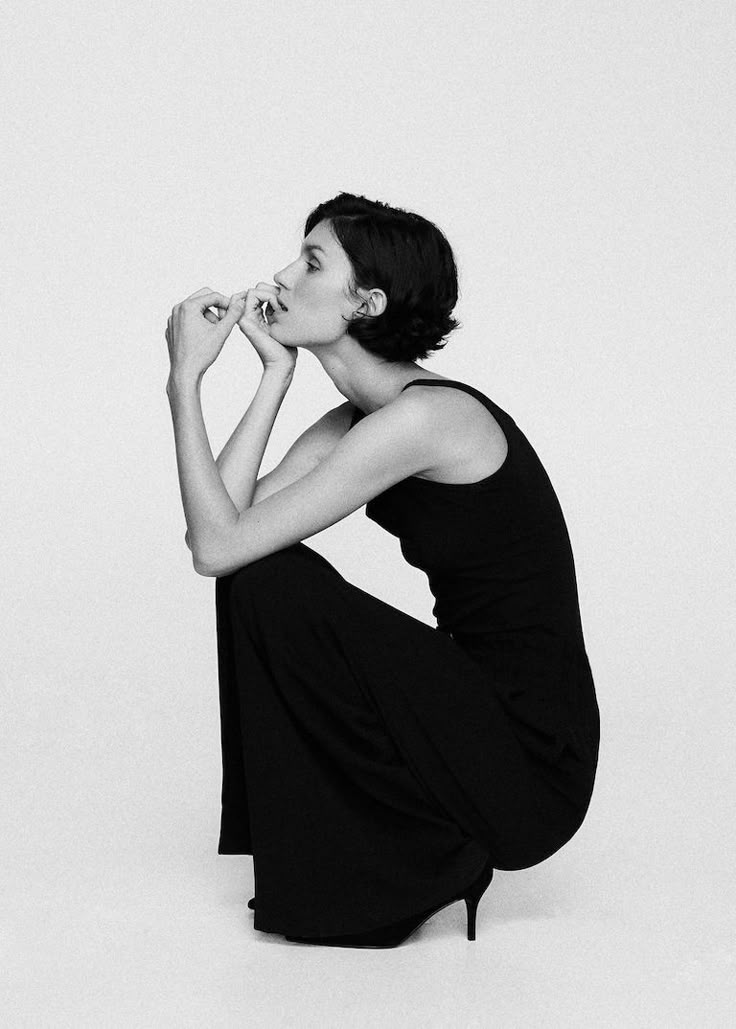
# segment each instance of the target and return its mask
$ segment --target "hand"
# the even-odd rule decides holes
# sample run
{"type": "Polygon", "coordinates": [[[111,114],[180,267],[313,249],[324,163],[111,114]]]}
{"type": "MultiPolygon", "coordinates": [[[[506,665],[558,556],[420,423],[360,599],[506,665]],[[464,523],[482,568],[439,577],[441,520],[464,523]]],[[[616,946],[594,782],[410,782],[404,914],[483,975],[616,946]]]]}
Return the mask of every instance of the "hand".
{"type": "Polygon", "coordinates": [[[168,320],[165,336],[168,345],[172,376],[190,375],[199,379],[218,356],[227,338],[243,312],[244,302],[240,293],[228,298],[222,294],[203,287],[175,306],[168,320]]]}
{"type": "Polygon", "coordinates": [[[238,322],[238,326],[257,352],[265,369],[270,368],[277,368],[289,373],[293,372],[298,356],[298,348],[283,345],[273,338],[263,310],[264,304],[269,301],[275,307],[279,291],[275,285],[259,282],[254,288],[233,295],[243,298],[245,307],[238,322]]]}

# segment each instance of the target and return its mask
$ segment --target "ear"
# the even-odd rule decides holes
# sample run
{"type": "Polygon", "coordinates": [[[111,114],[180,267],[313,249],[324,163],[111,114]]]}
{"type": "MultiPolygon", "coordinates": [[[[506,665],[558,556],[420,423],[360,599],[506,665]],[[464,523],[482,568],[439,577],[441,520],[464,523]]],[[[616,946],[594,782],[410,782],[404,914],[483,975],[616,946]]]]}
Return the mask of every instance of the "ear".
{"type": "Polygon", "coordinates": [[[387,297],[384,291],[378,288],[374,288],[370,290],[359,289],[358,292],[362,299],[362,303],[356,312],[356,316],[377,317],[385,311],[387,304],[387,297]]]}

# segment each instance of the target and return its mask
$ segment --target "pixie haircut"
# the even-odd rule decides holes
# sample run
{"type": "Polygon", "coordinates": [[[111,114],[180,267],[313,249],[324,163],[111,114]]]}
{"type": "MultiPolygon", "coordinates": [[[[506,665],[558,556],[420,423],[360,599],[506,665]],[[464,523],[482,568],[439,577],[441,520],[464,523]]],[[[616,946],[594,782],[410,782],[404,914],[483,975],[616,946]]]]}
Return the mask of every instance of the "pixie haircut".
{"type": "Polygon", "coordinates": [[[431,352],[442,349],[446,337],[461,324],[451,314],[458,298],[458,273],[452,250],[443,233],[431,222],[419,215],[353,194],[343,192],[318,206],[307,217],[304,233],[305,237],[321,220],[328,220],[333,234],[340,243],[352,266],[349,292],[353,299],[360,299],[357,289],[381,288],[387,296],[387,306],[382,314],[348,319],[347,333],[368,351],[390,362],[410,361],[427,358],[431,352]]]}

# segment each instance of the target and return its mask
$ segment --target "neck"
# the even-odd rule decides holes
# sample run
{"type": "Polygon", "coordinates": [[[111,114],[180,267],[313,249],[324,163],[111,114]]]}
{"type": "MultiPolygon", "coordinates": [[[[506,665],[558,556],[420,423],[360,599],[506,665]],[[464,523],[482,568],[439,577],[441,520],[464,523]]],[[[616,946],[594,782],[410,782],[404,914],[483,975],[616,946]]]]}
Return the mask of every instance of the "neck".
{"type": "Polygon", "coordinates": [[[388,362],[369,353],[350,337],[345,337],[333,344],[315,348],[312,352],[340,393],[363,412],[370,414],[395,399],[407,383],[418,378],[437,378],[436,374],[427,372],[415,362],[388,362]]]}

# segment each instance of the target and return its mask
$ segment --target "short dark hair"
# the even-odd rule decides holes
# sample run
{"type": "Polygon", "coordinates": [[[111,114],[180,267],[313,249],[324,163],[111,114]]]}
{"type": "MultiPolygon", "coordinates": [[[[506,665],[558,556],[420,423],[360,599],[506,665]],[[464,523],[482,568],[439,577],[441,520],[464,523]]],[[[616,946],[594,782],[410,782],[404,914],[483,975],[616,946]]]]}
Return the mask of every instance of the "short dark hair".
{"type": "Polygon", "coordinates": [[[353,271],[350,292],[357,299],[356,289],[381,288],[387,295],[387,307],[379,316],[363,316],[350,320],[346,331],[368,351],[393,362],[425,359],[432,352],[443,348],[445,338],[461,324],[451,313],[458,300],[458,273],[452,249],[444,235],[436,225],[420,215],[354,194],[343,192],[320,204],[307,217],[304,233],[305,237],[321,220],[327,220],[351,263],[353,271]]]}

